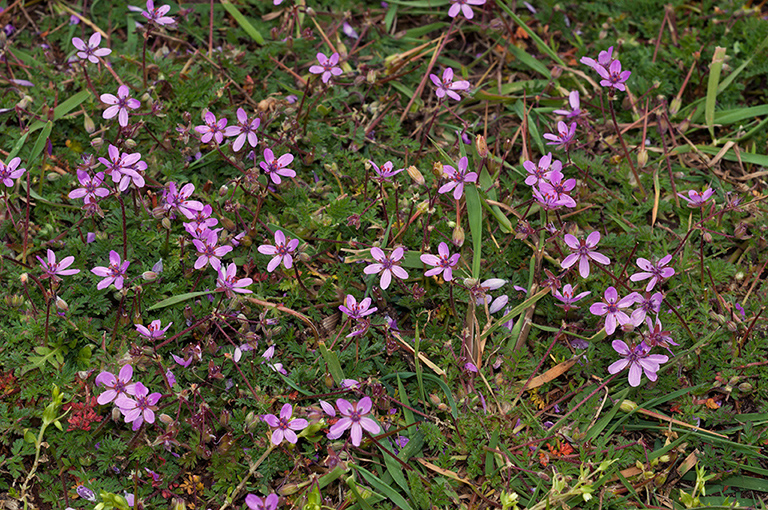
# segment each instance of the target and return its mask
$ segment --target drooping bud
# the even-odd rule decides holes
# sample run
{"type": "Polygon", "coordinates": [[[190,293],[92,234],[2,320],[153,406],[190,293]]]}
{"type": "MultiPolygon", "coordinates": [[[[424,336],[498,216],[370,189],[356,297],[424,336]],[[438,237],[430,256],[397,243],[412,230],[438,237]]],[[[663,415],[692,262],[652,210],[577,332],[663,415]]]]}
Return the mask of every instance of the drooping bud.
{"type": "Polygon", "coordinates": [[[483,159],[487,157],[489,152],[486,140],[483,135],[477,135],[475,139],[475,145],[478,155],[483,159]]]}
{"type": "Polygon", "coordinates": [[[411,178],[417,185],[421,186],[425,185],[426,182],[422,174],[416,166],[411,165],[406,170],[408,174],[411,178]]]}
{"type": "Polygon", "coordinates": [[[465,235],[464,230],[460,225],[457,225],[453,231],[452,237],[452,241],[455,246],[460,247],[464,244],[465,239],[465,235]]]}
{"type": "Polygon", "coordinates": [[[633,411],[638,407],[636,403],[632,401],[628,400],[623,400],[621,404],[620,405],[620,410],[623,412],[628,413],[633,411]]]}

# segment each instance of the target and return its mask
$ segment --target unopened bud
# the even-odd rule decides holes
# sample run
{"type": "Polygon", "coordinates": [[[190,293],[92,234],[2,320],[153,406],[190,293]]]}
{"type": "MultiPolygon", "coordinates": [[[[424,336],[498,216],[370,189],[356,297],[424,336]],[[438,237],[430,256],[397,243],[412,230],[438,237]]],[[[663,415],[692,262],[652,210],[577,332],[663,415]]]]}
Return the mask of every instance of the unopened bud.
{"type": "Polygon", "coordinates": [[[119,407],[113,407],[111,414],[111,417],[113,421],[122,421],[122,413],[119,407]]]}
{"type": "Polygon", "coordinates": [[[164,229],[169,230],[171,229],[171,223],[169,218],[168,217],[164,217],[163,219],[162,217],[161,224],[164,229]]]}
{"type": "Polygon", "coordinates": [[[163,413],[159,415],[159,420],[166,425],[170,425],[174,421],[172,417],[167,414],[163,413]]]}
{"type": "Polygon", "coordinates": [[[28,280],[28,274],[26,273],[22,273],[20,276],[20,280],[23,285],[27,285],[26,284],[28,280]]]}
{"type": "Polygon", "coordinates": [[[324,383],[327,388],[333,388],[334,384],[334,382],[333,377],[329,374],[327,373],[324,378],[324,383]]]}
{"type": "Polygon", "coordinates": [[[710,317],[715,320],[720,324],[724,324],[726,319],[723,315],[717,313],[713,310],[710,310],[710,317]]]}
{"type": "Polygon", "coordinates": [[[223,227],[227,230],[231,232],[235,230],[237,227],[235,223],[229,218],[225,217],[221,217],[221,223],[223,227]]]}
{"type": "Polygon", "coordinates": [[[366,80],[369,84],[373,84],[376,82],[377,76],[375,70],[372,69],[367,72],[366,76],[366,80]]]}
{"type": "Polygon", "coordinates": [[[429,394],[429,399],[432,404],[436,406],[440,404],[441,403],[441,399],[435,394],[429,394]]]}
{"type": "Polygon", "coordinates": [[[222,185],[219,190],[218,192],[220,197],[221,197],[225,196],[228,192],[229,191],[228,186],[224,185],[222,185]]]}
{"type": "Polygon", "coordinates": [[[155,281],[158,277],[157,273],[153,271],[146,271],[142,273],[142,278],[146,281],[151,282],[155,281]]]}
{"type": "Polygon", "coordinates": [[[300,488],[297,484],[293,483],[289,483],[284,485],[277,490],[278,494],[282,496],[287,496],[297,493],[300,488]]]}
{"type": "Polygon", "coordinates": [[[638,407],[636,403],[632,401],[628,400],[623,400],[621,404],[620,405],[620,410],[623,412],[628,413],[633,411],[638,407]]]}
{"type": "Polygon", "coordinates": [[[646,166],[648,161],[648,151],[644,148],[638,152],[637,159],[638,165],[641,169],[642,168],[646,166]]]}
{"type": "Polygon", "coordinates": [[[726,328],[731,332],[737,332],[738,330],[738,326],[732,321],[727,321],[726,324],[726,328]]]}
{"type": "Polygon", "coordinates": [[[738,385],[739,392],[740,391],[746,393],[750,392],[754,389],[752,384],[748,382],[745,382],[738,385]]]}
{"type": "Polygon", "coordinates": [[[92,139],[91,143],[92,147],[96,149],[100,149],[103,145],[103,138],[99,137],[95,137],[97,138],[92,139]]]}
{"type": "Polygon", "coordinates": [[[669,112],[671,116],[675,115],[680,111],[682,104],[681,98],[677,97],[675,97],[671,102],[669,108],[669,112]]]}
{"type": "Polygon", "coordinates": [[[422,174],[416,166],[411,165],[406,170],[408,174],[411,178],[417,185],[421,186],[425,185],[426,182],[422,174]]]}
{"type": "Polygon", "coordinates": [[[137,143],[135,140],[131,139],[126,139],[124,143],[124,146],[129,149],[135,148],[137,144],[137,143]]]}
{"type": "Polygon", "coordinates": [[[6,305],[12,308],[18,308],[22,305],[24,300],[22,296],[15,294],[13,295],[6,295],[5,298],[6,305]]]}
{"type": "Polygon", "coordinates": [[[49,182],[54,182],[60,179],[61,175],[55,172],[50,172],[46,174],[46,180],[49,182]]]}
{"type": "Polygon", "coordinates": [[[440,403],[437,407],[439,411],[443,411],[444,412],[448,410],[448,406],[444,403],[440,403]]]}
{"type": "Polygon", "coordinates": [[[95,124],[93,120],[89,115],[85,114],[84,115],[84,128],[88,134],[92,134],[95,130],[95,124]]]}
{"type": "Polygon", "coordinates": [[[465,239],[465,235],[464,230],[460,225],[457,225],[453,231],[452,237],[452,241],[455,246],[460,247],[464,244],[465,239]]]}
{"type": "Polygon", "coordinates": [[[443,177],[444,173],[443,169],[443,165],[440,161],[435,161],[432,168],[432,172],[435,177],[439,178],[443,177]]]}
{"type": "Polygon", "coordinates": [[[172,510],[186,510],[186,502],[181,498],[173,498],[172,510]]]}
{"type": "Polygon", "coordinates": [[[704,232],[703,235],[703,240],[708,243],[711,243],[713,240],[711,233],[707,232],[704,232]]]}
{"type": "Polygon", "coordinates": [[[477,135],[475,138],[475,146],[479,157],[484,158],[488,157],[488,148],[485,137],[481,135],[477,135]]]}
{"type": "Polygon", "coordinates": [[[253,412],[249,412],[245,418],[244,422],[247,430],[251,433],[256,427],[260,421],[257,415],[256,416],[253,412]]]}
{"type": "Polygon", "coordinates": [[[57,296],[55,304],[57,309],[62,312],[67,312],[69,309],[69,307],[65,300],[57,296]]]}

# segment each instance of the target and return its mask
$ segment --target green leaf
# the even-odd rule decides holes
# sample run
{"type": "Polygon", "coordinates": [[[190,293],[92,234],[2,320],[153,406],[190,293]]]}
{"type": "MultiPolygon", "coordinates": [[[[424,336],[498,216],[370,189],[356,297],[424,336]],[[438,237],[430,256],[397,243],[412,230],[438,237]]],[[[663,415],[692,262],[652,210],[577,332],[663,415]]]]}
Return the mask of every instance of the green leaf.
{"type": "Polygon", "coordinates": [[[225,9],[255,42],[260,45],[264,45],[265,41],[262,35],[258,31],[238,9],[232,4],[230,0],[221,0],[221,3],[225,9]]]}
{"type": "Polygon", "coordinates": [[[328,350],[324,342],[320,342],[319,349],[336,384],[340,386],[343,379],[345,378],[337,355],[336,353],[328,350]]]}
{"type": "Polygon", "coordinates": [[[149,311],[167,307],[196,297],[207,295],[213,293],[210,291],[199,291],[193,292],[180,294],[166,299],[159,302],[152,306],[147,309],[149,311]]]}
{"type": "Polygon", "coordinates": [[[714,130],[714,115],[716,100],[718,92],[718,85],[721,72],[725,60],[726,52],[726,48],[716,47],[710,68],[705,105],[705,120],[711,137],[715,139],[714,130]]]}
{"type": "Polygon", "coordinates": [[[381,492],[401,510],[412,510],[412,508],[402,495],[386,484],[372,473],[364,468],[351,463],[350,462],[349,466],[358,471],[366,481],[377,490],[381,492]]]}
{"type": "Polygon", "coordinates": [[[480,278],[480,270],[482,251],[482,207],[478,191],[475,186],[465,186],[464,190],[466,198],[467,210],[469,224],[470,234],[472,238],[473,251],[472,272],[472,277],[476,279],[480,278]]]}

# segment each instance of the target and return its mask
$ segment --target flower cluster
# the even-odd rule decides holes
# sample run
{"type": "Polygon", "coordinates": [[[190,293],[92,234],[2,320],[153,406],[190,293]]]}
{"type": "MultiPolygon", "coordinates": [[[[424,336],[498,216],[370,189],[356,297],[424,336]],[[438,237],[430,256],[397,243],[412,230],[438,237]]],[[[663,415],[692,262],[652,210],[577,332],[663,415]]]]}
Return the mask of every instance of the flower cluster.
{"type": "Polygon", "coordinates": [[[138,430],[144,422],[154,423],[156,406],[162,395],[156,392],[150,394],[148,388],[140,382],[132,382],[133,370],[132,365],[124,365],[116,376],[110,372],[103,371],[96,377],[95,382],[97,386],[103,386],[108,389],[99,395],[97,402],[101,405],[113,402],[123,415],[126,423],[131,423],[134,431],[138,430]]]}
{"type": "Polygon", "coordinates": [[[531,186],[534,199],[546,210],[555,210],[562,207],[575,208],[576,202],[570,193],[576,186],[576,179],[565,179],[562,170],[562,162],[553,159],[552,154],[548,153],[540,159],[538,163],[531,161],[524,161],[523,166],[528,173],[524,183],[531,186]]]}

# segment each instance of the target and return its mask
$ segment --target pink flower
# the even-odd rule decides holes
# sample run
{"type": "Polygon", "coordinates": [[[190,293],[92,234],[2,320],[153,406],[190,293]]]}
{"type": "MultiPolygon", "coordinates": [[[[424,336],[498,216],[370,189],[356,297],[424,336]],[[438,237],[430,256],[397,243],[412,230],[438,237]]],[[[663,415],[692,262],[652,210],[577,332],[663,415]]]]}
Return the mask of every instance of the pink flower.
{"type": "Polygon", "coordinates": [[[603,302],[595,303],[590,306],[590,312],[595,315],[601,316],[605,315],[605,328],[607,335],[611,335],[615,332],[617,325],[622,325],[631,323],[630,317],[620,309],[629,307],[636,303],[636,297],[633,293],[624,298],[620,299],[615,288],[611,286],[606,289],[603,302]]]}
{"type": "Polygon", "coordinates": [[[291,404],[287,403],[282,406],[279,418],[271,414],[264,415],[262,418],[270,427],[274,429],[271,438],[273,445],[280,445],[284,439],[293,444],[297,443],[298,438],[295,431],[300,431],[308,426],[307,420],[303,419],[291,419],[293,410],[291,404]]]}
{"type": "Polygon", "coordinates": [[[602,51],[599,53],[597,61],[591,58],[587,57],[581,57],[580,62],[592,68],[596,71],[601,68],[602,68],[607,70],[613,60],[612,55],[613,49],[613,45],[606,51],[602,51]]]}
{"type": "Polygon", "coordinates": [[[637,293],[630,294],[630,296],[635,295],[635,302],[640,305],[631,313],[631,321],[634,326],[639,326],[645,319],[647,314],[653,313],[658,314],[664,297],[662,293],[657,292],[652,295],[650,293],[646,292],[644,297],[637,293]]]}
{"type": "Polygon", "coordinates": [[[712,188],[708,188],[702,192],[695,190],[690,190],[687,192],[687,196],[681,193],[678,193],[678,196],[684,199],[688,202],[688,207],[695,208],[699,208],[703,206],[714,194],[714,190],[712,188]]]}
{"type": "Polygon", "coordinates": [[[460,257],[460,254],[451,255],[449,251],[448,246],[445,242],[441,242],[438,246],[438,256],[431,254],[422,254],[419,259],[424,263],[435,267],[425,272],[425,276],[434,276],[443,273],[443,277],[445,281],[452,281],[452,268],[457,264],[460,257]]]}
{"type": "Polygon", "coordinates": [[[148,328],[140,324],[135,324],[136,330],[142,335],[149,339],[155,340],[160,339],[164,337],[166,332],[173,322],[171,322],[163,328],[160,319],[151,322],[148,328]]]}
{"type": "Polygon", "coordinates": [[[400,265],[400,261],[404,255],[404,249],[401,247],[396,248],[388,257],[381,248],[375,247],[371,249],[371,255],[377,262],[369,265],[364,268],[364,274],[376,274],[381,273],[380,285],[383,290],[387,289],[390,284],[393,273],[397,278],[404,279],[408,279],[408,274],[400,265]]]}
{"type": "Polygon", "coordinates": [[[566,117],[566,119],[571,119],[580,117],[582,115],[582,111],[580,109],[580,99],[579,92],[576,90],[569,92],[569,103],[571,107],[571,110],[555,110],[551,113],[558,115],[562,115],[566,117]]]}
{"type": "Polygon", "coordinates": [[[557,299],[562,302],[562,308],[567,312],[572,309],[577,309],[578,307],[573,305],[574,303],[592,293],[588,291],[582,292],[574,297],[574,290],[571,284],[567,284],[563,287],[562,292],[555,290],[553,296],[557,299]]]}
{"type": "Polygon", "coordinates": [[[669,358],[665,355],[649,355],[650,349],[643,343],[631,349],[626,343],[620,340],[613,340],[612,347],[625,358],[612,363],[608,368],[609,374],[615,374],[623,370],[629,366],[629,382],[632,387],[637,387],[640,383],[643,371],[650,381],[657,381],[657,372],[660,368],[660,364],[667,362],[669,358]]]}
{"type": "Polygon", "coordinates": [[[644,258],[637,258],[637,265],[645,271],[637,273],[630,276],[630,280],[634,282],[645,280],[651,278],[645,289],[646,292],[650,292],[658,282],[671,277],[675,274],[675,270],[670,267],[665,267],[672,259],[672,255],[668,254],[662,258],[655,264],[644,258]]]}
{"type": "Polygon", "coordinates": [[[551,152],[539,159],[539,164],[536,164],[532,161],[524,161],[523,166],[529,174],[525,180],[525,184],[532,186],[538,185],[544,180],[548,180],[549,176],[552,171],[560,171],[562,167],[562,162],[556,160],[552,163],[552,156],[551,152]]]}
{"type": "MultiPolygon", "coordinates": [[[[275,494],[270,494],[263,500],[259,497],[253,494],[248,494],[245,499],[246,504],[250,510],[276,510],[279,502],[279,497],[275,494]]],[[[276,0],[275,5],[280,3],[276,0]]]]}
{"type": "Polygon", "coordinates": [[[239,152],[247,140],[251,147],[256,147],[258,141],[257,134],[257,130],[260,124],[260,119],[257,117],[250,121],[244,109],[238,108],[236,113],[238,121],[237,125],[227,127],[224,131],[224,135],[228,137],[237,136],[232,147],[235,152],[239,152]]]}
{"type": "Polygon", "coordinates": [[[266,244],[261,245],[257,248],[260,253],[267,255],[274,255],[267,267],[268,272],[272,272],[282,263],[286,269],[290,269],[293,264],[293,253],[297,248],[300,240],[293,238],[287,244],[285,235],[281,230],[277,230],[274,234],[275,246],[266,244]]]}
{"type": "Polygon", "coordinates": [[[235,278],[236,269],[236,265],[234,262],[229,264],[226,269],[222,266],[218,269],[217,286],[217,290],[223,289],[227,297],[232,297],[232,292],[239,293],[252,293],[252,291],[245,288],[253,283],[252,278],[235,278]]]}
{"type": "Polygon", "coordinates": [[[575,201],[569,194],[575,187],[576,183],[576,179],[568,179],[564,181],[562,172],[558,169],[549,172],[548,180],[541,181],[539,185],[539,189],[542,194],[554,196],[559,203],[566,207],[573,208],[577,205],[575,201]]]}
{"type": "Polygon", "coordinates": [[[8,187],[12,187],[14,184],[14,180],[20,177],[25,173],[26,169],[24,168],[17,169],[21,161],[19,157],[15,157],[6,165],[0,160],[0,180],[8,187]]]}
{"type": "Polygon", "coordinates": [[[212,230],[206,230],[201,234],[200,239],[193,239],[193,243],[198,252],[199,256],[194,265],[194,269],[202,269],[205,265],[210,263],[211,267],[218,271],[221,265],[220,258],[234,249],[230,246],[218,246],[218,233],[212,230]]]}
{"type": "Polygon", "coordinates": [[[332,76],[338,76],[344,73],[342,69],[337,66],[339,61],[339,53],[333,53],[329,59],[323,52],[318,52],[316,56],[320,65],[314,65],[309,68],[309,72],[313,74],[322,74],[322,79],[323,83],[328,83],[332,76]]]}
{"type": "Polygon", "coordinates": [[[197,133],[202,135],[201,140],[202,143],[207,143],[214,138],[217,144],[221,144],[224,136],[224,130],[227,124],[227,119],[223,118],[217,121],[216,116],[211,112],[209,111],[205,113],[204,119],[205,123],[204,125],[199,125],[194,128],[197,133]]]}
{"type": "Polygon", "coordinates": [[[109,119],[117,116],[119,125],[123,127],[128,125],[129,114],[128,109],[138,109],[141,105],[140,101],[129,96],[130,90],[127,85],[121,85],[118,89],[117,96],[110,94],[103,94],[99,97],[103,103],[110,105],[103,113],[103,119],[109,119]]]}
{"type": "Polygon", "coordinates": [[[186,359],[186,360],[172,353],[172,357],[176,363],[185,368],[188,368],[193,360],[193,355],[186,359]]]}
{"type": "Polygon", "coordinates": [[[599,66],[595,68],[598,73],[604,79],[599,83],[604,87],[615,88],[621,91],[625,91],[625,83],[631,75],[631,71],[621,71],[621,64],[619,60],[614,60],[607,69],[605,67],[599,66]]]}
{"type": "Polygon", "coordinates": [[[175,19],[169,16],[165,16],[170,10],[170,5],[164,5],[158,8],[155,8],[153,0],[147,0],[146,5],[146,11],[142,11],[142,15],[151,22],[153,22],[160,26],[167,25],[174,23],[175,19]]]}
{"type": "Polygon", "coordinates": [[[72,43],[78,51],[77,56],[83,60],[88,60],[93,63],[99,63],[98,57],[103,57],[108,55],[111,53],[111,49],[105,48],[99,48],[101,40],[101,33],[95,32],[89,39],[87,44],[81,39],[75,36],[72,40],[72,43]]]}
{"type": "Polygon", "coordinates": [[[117,183],[119,191],[125,191],[132,181],[137,188],[141,188],[145,186],[145,181],[141,173],[147,168],[146,163],[141,162],[141,153],[121,153],[118,148],[111,144],[107,147],[109,159],[99,157],[99,162],[103,164],[106,168],[106,173],[110,174],[113,182],[117,183]]]}
{"type": "Polygon", "coordinates": [[[168,189],[164,191],[164,197],[165,203],[163,207],[166,211],[177,210],[190,219],[195,218],[197,214],[204,209],[203,203],[189,199],[196,189],[193,183],[187,183],[178,190],[176,183],[172,181],[168,185],[168,189]]]}
{"type": "Polygon", "coordinates": [[[282,155],[279,159],[275,159],[274,154],[271,149],[267,148],[264,151],[264,157],[265,161],[260,162],[260,166],[267,176],[271,179],[274,184],[281,184],[281,176],[292,178],[296,176],[295,171],[286,167],[294,160],[294,156],[289,153],[282,155]]]}
{"type": "Polygon", "coordinates": [[[121,257],[116,251],[112,250],[109,255],[110,265],[107,267],[98,266],[92,269],[92,273],[105,278],[97,284],[97,289],[101,290],[114,283],[117,290],[121,290],[123,287],[123,283],[126,272],[130,262],[127,260],[121,263],[121,257]]]}
{"type": "Polygon", "coordinates": [[[371,298],[365,298],[359,303],[357,303],[355,297],[349,293],[346,297],[345,302],[346,306],[342,305],[339,306],[339,310],[346,314],[351,319],[360,319],[377,311],[378,307],[369,308],[372,302],[371,298]]]}
{"type": "Polygon", "coordinates": [[[40,261],[41,267],[45,274],[41,278],[50,278],[54,281],[60,281],[59,275],[65,276],[79,273],[80,269],[65,269],[68,267],[74,262],[74,256],[69,256],[64,258],[59,262],[56,261],[56,257],[54,253],[51,249],[47,249],[47,261],[39,256],[35,257],[40,261]]]}
{"type": "Polygon", "coordinates": [[[443,165],[443,174],[451,180],[439,188],[438,193],[445,193],[453,189],[453,196],[457,201],[462,197],[465,182],[473,183],[477,181],[478,175],[476,172],[467,172],[468,162],[468,158],[465,156],[460,159],[458,163],[458,170],[449,165],[443,165]]]}
{"type": "Polygon", "coordinates": [[[403,168],[397,170],[393,170],[393,164],[391,161],[387,161],[380,169],[371,159],[369,162],[373,168],[376,174],[373,179],[380,183],[390,180],[391,178],[404,170],[403,168]]]}
{"type": "Polygon", "coordinates": [[[564,121],[559,121],[557,125],[558,134],[546,133],[542,135],[545,139],[550,140],[546,145],[555,145],[560,146],[566,151],[574,141],[577,123],[573,121],[570,125],[566,125],[564,121]]]}
{"type": "MultiPolygon", "coordinates": [[[[469,281],[476,281],[469,289],[470,296],[475,302],[477,306],[480,306],[492,303],[492,298],[488,294],[489,291],[499,289],[508,282],[506,280],[497,278],[491,278],[481,282],[474,280],[469,281]]],[[[468,283],[466,279],[464,283],[468,283]]]]}
{"type": "Polygon", "coordinates": [[[562,269],[567,269],[574,265],[578,260],[579,263],[579,273],[583,278],[587,278],[590,273],[590,268],[589,264],[590,260],[598,263],[604,265],[610,264],[610,259],[594,250],[599,242],[601,237],[599,232],[595,231],[587,236],[586,240],[580,240],[570,234],[566,234],[564,237],[565,244],[575,252],[565,257],[561,263],[562,269]]]}
{"type": "Polygon", "coordinates": [[[102,198],[108,196],[110,193],[109,189],[101,187],[104,179],[104,172],[97,172],[94,176],[90,176],[86,171],[77,168],[77,177],[82,187],[74,189],[69,193],[68,197],[72,199],[79,198],[83,198],[85,203],[98,201],[98,197],[102,198]]]}
{"type": "MultiPolygon", "coordinates": [[[[455,92],[458,91],[467,91],[470,87],[470,83],[464,80],[453,82],[454,72],[452,68],[446,68],[444,71],[441,80],[436,74],[430,74],[430,79],[436,87],[435,93],[440,100],[447,96],[455,100],[459,100],[461,99],[460,95],[455,92]]],[[[471,10],[467,5],[467,9],[471,10]]]]}
{"type": "Polygon", "coordinates": [[[156,410],[156,405],[162,395],[157,392],[150,394],[146,387],[140,382],[136,384],[134,394],[135,399],[122,395],[115,400],[115,404],[120,410],[124,416],[126,423],[133,423],[132,430],[137,431],[144,421],[148,423],[154,423],[155,419],[154,410],[156,410]]]}
{"type": "Polygon", "coordinates": [[[113,401],[118,398],[127,394],[134,395],[137,383],[131,383],[133,370],[131,365],[124,365],[116,378],[112,373],[105,371],[102,372],[96,377],[95,382],[97,386],[104,386],[108,389],[100,395],[97,400],[98,404],[103,405],[113,401]]]}
{"type": "Polygon", "coordinates": [[[485,4],[486,0],[451,0],[452,4],[448,11],[448,15],[453,18],[457,16],[461,12],[466,19],[473,19],[474,14],[472,9],[470,5],[480,6],[485,4]]]}
{"type": "Polygon", "coordinates": [[[379,425],[373,419],[366,416],[371,412],[372,406],[372,402],[370,398],[366,396],[358,402],[352,403],[344,399],[338,399],[336,402],[339,411],[343,417],[330,428],[328,435],[328,439],[338,439],[349,428],[353,446],[360,446],[362,438],[363,430],[365,430],[372,434],[378,434],[381,430],[379,425]]]}
{"type": "Polygon", "coordinates": [[[664,347],[671,352],[670,345],[678,346],[679,344],[673,341],[670,334],[670,331],[663,330],[662,324],[657,316],[655,322],[649,317],[646,317],[646,323],[648,327],[648,332],[643,335],[643,341],[650,349],[656,346],[664,347]]]}

